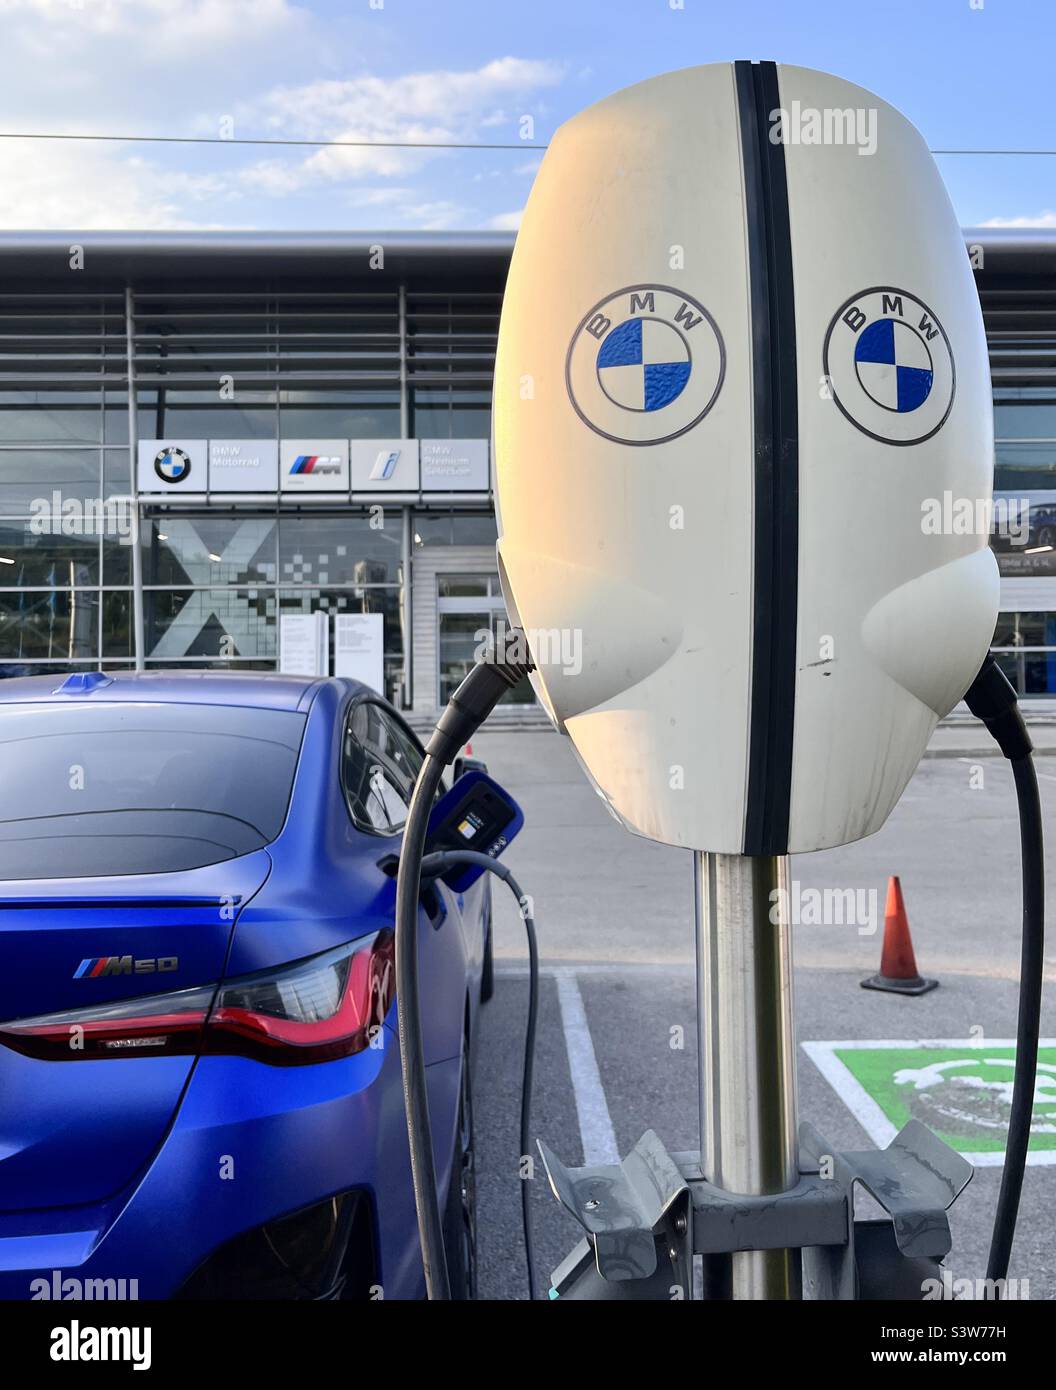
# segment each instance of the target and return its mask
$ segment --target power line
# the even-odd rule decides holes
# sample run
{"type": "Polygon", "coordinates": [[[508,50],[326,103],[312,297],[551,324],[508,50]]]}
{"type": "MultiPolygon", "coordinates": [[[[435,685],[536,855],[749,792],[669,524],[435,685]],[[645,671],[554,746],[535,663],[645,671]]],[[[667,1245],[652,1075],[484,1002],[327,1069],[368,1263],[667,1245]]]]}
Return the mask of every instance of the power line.
{"type": "Polygon", "coordinates": [[[524,142],[506,143],[342,140],[308,140],[261,138],[193,137],[24,132],[0,132],[0,139],[27,140],[57,140],[146,143],[207,144],[328,148],[332,147],[365,148],[519,150],[545,150],[548,146],[524,142]]]}
{"type": "Polygon", "coordinates": [[[1056,149],[935,149],[930,151],[934,155],[986,155],[1003,156],[1056,156],[1056,149]]]}
{"type": "MultiPolygon", "coordinates": [[[[549,144],[521,142],[386,141],[376,140],[326,140],[232,137],[124,135],[41,132],[0,132],[0,140],[41,140],[125,143],[186,144],[324,148],[356,148],[449,150],[500,150],[545,151],[549,144]]],[[[1056,149],[949,149],[930,150],[936,156],[1056,156],[1056,149]]]]}

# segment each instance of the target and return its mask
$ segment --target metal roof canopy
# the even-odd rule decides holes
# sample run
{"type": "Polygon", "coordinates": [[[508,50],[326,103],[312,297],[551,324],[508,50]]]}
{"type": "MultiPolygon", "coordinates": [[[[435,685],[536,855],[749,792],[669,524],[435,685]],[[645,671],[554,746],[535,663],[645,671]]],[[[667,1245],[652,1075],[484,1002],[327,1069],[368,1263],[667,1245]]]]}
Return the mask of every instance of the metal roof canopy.
{"type": "MultiPolygon", "coordinates": [[[[84,268],[76,273],[86,282],[174,278],[187,272],[201,278],[216,274],[236,281],[283,274],[311,278],[340,274],[429,274],[442,269],[461,274],[504,274],[513,250],[515,233],[487,231],[439,232],[394,231],[348,232],[196,231],[190,232],[124,231],[93,232],[71,231],[0,231],[0,264],[16,268],[20,275],[68,282],[71,247],[84,247],[84,268]],[[380,245],[385,251],[385,270],[369,271],[371,249],[380,245]]],[[[966,246],[983,248],[982,276],[1056,274],[1056,229],[982,228],[964,228],[966,246]]]]}
{"type": "Polygon", "coordinates": [[[0,265],[11,273],[70,288],[70,274],[77,274],[79,286],[124,282],[168,281],[192,275],[197,279],[218,276],[230,281],[252,281],[279,275],[317,280],[335,276],[402,276],[445,272],[460,275],[505,275],[514,244],[514,234],[503,232],[237,232],[72,232],[0,232],[0,265]],[[69,263],[73,247],[83,247],[83,269],[72,273],[69,263]],[[370,258],[378,245],[384,249],[384,269],[371,270],[370,258]]]}

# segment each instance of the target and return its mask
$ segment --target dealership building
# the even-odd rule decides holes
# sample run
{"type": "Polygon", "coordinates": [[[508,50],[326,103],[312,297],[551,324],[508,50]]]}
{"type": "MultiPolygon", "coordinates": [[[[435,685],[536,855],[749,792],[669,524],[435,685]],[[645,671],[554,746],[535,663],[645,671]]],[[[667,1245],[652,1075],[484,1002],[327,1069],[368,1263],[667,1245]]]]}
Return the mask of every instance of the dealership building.
{"type": "MultiPolygon", "coordinates": [[[[502,292],[514,238],[506,234],[4,233],[0,246],[0,675],[106,668],[314,669],[361,674],[416,718],[427,719],[447,700],[488,630],[505,618],[496,572],[492,461],[489,452],[491,385],[502,292]]],[[[997,440],[996,492],[1015,504],[1029,498],[1029,528],[994,538],[1003,580],[994,649],[1022,695],[1056,696],[1056,235],[988,230],[967,233],[989,337],[997,440]]],[[[499,718],[540,718],[524,686],[499,718]]]]}

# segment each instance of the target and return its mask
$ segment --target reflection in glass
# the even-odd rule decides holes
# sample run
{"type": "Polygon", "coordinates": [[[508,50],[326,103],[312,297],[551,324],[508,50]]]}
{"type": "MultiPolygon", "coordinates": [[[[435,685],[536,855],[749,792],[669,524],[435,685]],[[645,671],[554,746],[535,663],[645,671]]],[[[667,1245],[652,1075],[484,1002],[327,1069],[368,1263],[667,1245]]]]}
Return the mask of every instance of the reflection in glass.
{"type": "Polygon", "coordinates": [[[23,591],[0,594],[0,659],[17,661],[21,659],[42,658],[70,660],[95,657],[98,649],[98,590],[72,590],[44,592],[23,591]]]}
{"type": "Polygon", "coordinates": [[[143,570],[145,584],[173,586],[249,582],[272,583],[275,579],[275,517],[204,515],[190,517],[162,516],[145,524],[143,532],[144,547],[143,570]]]}
{"type": "Polygon", "coordinates": [[[0,520],[0,586],[7,588],[36,587],[61,588],[97,584],[99,569],[99,541],[97,536],[37,534],[31,527],[42,525],[42,518],[21,520],[0,520]]]}
{"type": "Polygon", "coordinates": [[[362,585],[399,582],[402,547],[402,518],[399,510],[390,510],[370,516],[329,515],[305,517],[281,517],[279,524],[279,581],[285,585],[303,583],[324,586],[348,583],[362,585]]]}
{"type": "Polygon", "coordinates": [[[13,516],[31,515],[45,506],[52,511],[59,510],[68,499],[81,500],[100,497],[101,450],[95,449],[32,449],[2,448],[0,452],[0,515],[13,516]]]}
{"type": "Polygon", "coordinates": [[[263,589],[229,587],[206,590],[148,590],[144,596],[144,654],[156,663],[193,657],[214,660],[233,660],[237,658],[274,658],[276,654],[276,601],[274,593],[263,589]]]}

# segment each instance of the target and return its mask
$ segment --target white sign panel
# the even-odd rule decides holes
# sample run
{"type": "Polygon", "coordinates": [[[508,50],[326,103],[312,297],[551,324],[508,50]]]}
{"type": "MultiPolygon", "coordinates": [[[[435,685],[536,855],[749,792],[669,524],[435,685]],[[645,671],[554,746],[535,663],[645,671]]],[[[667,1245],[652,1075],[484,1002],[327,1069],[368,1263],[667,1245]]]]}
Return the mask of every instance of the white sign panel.
{"type": "Polygon", "coordinates": [[[348,439],[283,440],[280,445],[280,478],[282,491],[347,492],[349,487],[349,452],[348,439]]]}
{"type": "Polygon", "coordinates": [[[383,615],[379,613],[337,614],[334,620],[334,659],[335,675],[348,677],[359,681],[384,695],[383,626],[383,615]]]}
{"type": "Polygon", "coordinates": [[[138,444],[137,486],[140,493],[205,492],[207,485],[207,442],[203,440],[166,439],[162,440],[141,440],[138,444]]]}
{"type": "Polygon", "coordinates": [[[489,441],[482,439],[461,440],[421,440],[420,445],[421,488],[425,491],[487,491],[489,486],[489,441]]]}
{"type": "Polygon", "coordinates": [[[419,446],[417,440],[355,440],[351,441],[349,459],[352,492],[369,491],[385,491],[402,492],[417,491],[419,487],[419,446]]]}
{"type": "Polygon", "coordinates": [[[278,487],[278,443],[273,440],[211,440],[209,444],[209,484],[212,491],[224,493],[245,492],[274,492],[278,487]]]}
{"type": "Polygon", "coordinates": [[[320,611],[310,614],[289,613],[281,615],[280,628],[280,673],[307,676],[325,676],[329,674],[329,630],[327,613],[320,611]]]}

